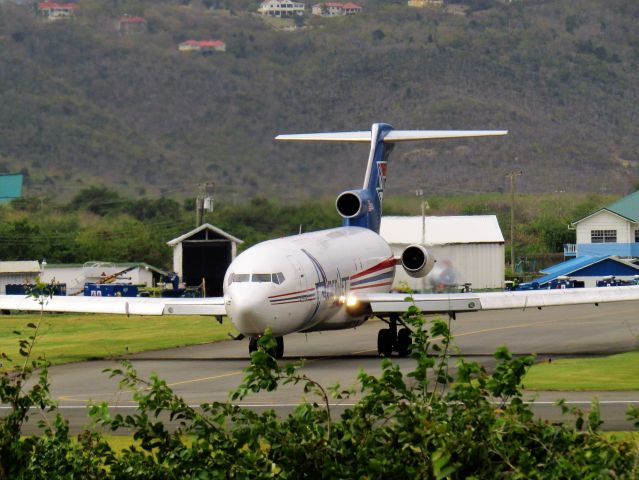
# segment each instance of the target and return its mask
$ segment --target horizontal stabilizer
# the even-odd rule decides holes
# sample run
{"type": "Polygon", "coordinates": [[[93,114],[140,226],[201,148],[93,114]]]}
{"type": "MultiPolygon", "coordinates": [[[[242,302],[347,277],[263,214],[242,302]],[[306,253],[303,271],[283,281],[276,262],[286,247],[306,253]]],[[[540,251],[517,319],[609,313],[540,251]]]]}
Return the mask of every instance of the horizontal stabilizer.
{"type": "MultiPolygon", "coordinates": [[[[471,130],[467,131],[463,130],[390,130],[383,138],[384,143],[391,143],[405,141],[410,141],[438,139],[495,136],[507,135],[507,130],[471,130]]],[[[274,140],[283,141],[307,141],[330,142],[350,142],[371,143],[371,131],[357,131],[354,132],[314,133],[304,134],[294,134],[278,135],[274,140]]]]}

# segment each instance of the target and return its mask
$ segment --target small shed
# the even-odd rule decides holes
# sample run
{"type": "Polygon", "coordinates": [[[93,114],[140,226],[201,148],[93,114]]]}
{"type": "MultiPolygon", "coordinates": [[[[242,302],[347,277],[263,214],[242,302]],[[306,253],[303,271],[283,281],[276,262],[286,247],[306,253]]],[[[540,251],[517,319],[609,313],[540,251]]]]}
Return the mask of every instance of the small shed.
{"type": "Polygon", "coordinates": [[[173,268],[183,282],[186,287],[193,287],[203,285],[206,296],[223,296],[223,281],[226,270],[237,254],[237,245],[242,244],[243,241],[210,224],[206,223],[166,243],[173,248],[173,268]]]}
{"type": "Polygon", "coordinates": [[[436,291],[460,288],[466,283],[470,283],[474,289],[503,288],[505,271],[504,258],[504,238],[495,215],[478,215],[476,216],[384,216],[381,222],[380,234],[390,245],[395,256],[399,257],[407,246],[415,244],[423,244],[436,260],[433,270],[424,278],[411,278],[400,266],[397,270],[394,286],[396,288],[405,284],[414,291],[436,291]]]}
{"type": "Polygon", "coordinates": [[[41,271],[40,265],[38,261],[4,261],[0,263],[0,292],[4,294],[6,293],[6,285],[13,284],[34,284],[37,277],[40,275],[41,271]]]}

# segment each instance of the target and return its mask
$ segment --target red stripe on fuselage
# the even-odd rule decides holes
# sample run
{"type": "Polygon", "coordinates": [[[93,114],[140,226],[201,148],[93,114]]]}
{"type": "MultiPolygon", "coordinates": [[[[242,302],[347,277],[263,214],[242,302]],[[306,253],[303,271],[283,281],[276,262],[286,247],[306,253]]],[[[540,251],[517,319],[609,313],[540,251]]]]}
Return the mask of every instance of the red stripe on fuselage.
{"type": "Polygon", "coordinates": [[[316,297],[311,297],[313,298],[305,299],[299,299],[274,303],[271,304],[272,306],[277,305],[287,304],[294,303],[301,303],[311,301],[315,301],[316,299],[316,297]]]}
{"type": "Polygon", "coordinates": [[[384,283],[379,283],[370,285],[366,285],[362,286],[352,287],[351,290],[355,290],[369,288],[380,286],[388,286],[392,285],[392,282],[382,282],[384,283]]]}
{"type": "Polygon", "coordinates": [[[306,292],[313,291],[316,289],[314,288],[310,288],[305,290],[293,292],[271,296],[267,297],[270,299],[281,297],[289,295],[297,294],[306,292]]]}
{"type": "Polygon", "coordinates": [[[395,265],[395,261],[394,257],[390,257],[382,262],[368,269],[351,276],[351,281],[356,279],[364,276],[395,265]]]}

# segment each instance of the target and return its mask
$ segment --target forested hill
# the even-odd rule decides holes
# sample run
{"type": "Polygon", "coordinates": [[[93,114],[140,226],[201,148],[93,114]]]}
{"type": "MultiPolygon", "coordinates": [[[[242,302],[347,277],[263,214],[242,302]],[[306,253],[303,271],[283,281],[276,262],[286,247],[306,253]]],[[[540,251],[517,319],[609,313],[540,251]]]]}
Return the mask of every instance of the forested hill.
{"type": "Polygon", "coordinates": [[[361,183],[368,149],[363,146],[286,145],[273,143],[275,133],[367,129],[373,121],[386,121],[398,128],[471,129],[508,128],[509,137],[403,145],[395,152],[388,182],[389,191],[404,192],[421,187],[427,192],[492,191],[506,187],[505,173],[523,169],[517,188],[526,191],[588,190],[624,193],[635,187],[639,170],[639,67],[639,4],[634,0],[563,0],[502,2],[479,1],[464,14],[447,13],[439,9],[416,9],[382,0],[363,2],[365,14],[340,18],[307,18],[302,29],[277,30],[253,13],[257,5],[251,1],[204,2],[224,9],[209,10],[200,0],[79,0],[74,19],[47,22],[35,15],[35,5],[0,2],[0,171],[26,171],[31,192],[70,196],[81,188],[95,183],[111,185],[131,193],[192,195],[196,183],[214,180],[218,193],[239,199],[257,194],[293,198],[311,194],[332,195],[361,183]],[[179,53],[176,44],[190,38],[225,40],[228,51],[207,56],[179,53]],[[115,30],[115,19],[123,13],[145,17],[149,31],[139,35],[121,36],[115,30]]]}

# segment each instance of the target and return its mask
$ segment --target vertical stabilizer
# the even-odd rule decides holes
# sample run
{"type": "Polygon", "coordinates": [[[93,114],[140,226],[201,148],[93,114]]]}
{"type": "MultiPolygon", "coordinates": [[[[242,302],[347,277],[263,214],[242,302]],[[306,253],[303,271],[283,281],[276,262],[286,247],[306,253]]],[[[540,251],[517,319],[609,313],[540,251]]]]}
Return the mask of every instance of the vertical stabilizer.
{"type": "Polygon", "coordinates": [[[383,203],[383,197],[389,156],[394,146],[394,143],[385,143],[384,138],[389,132],[393,130],[392,126],[384,123],[374,123],[371,129],[371,146],[362,191],[366,193],[363,200],[366,200],[365,211],[362,215],[352,218],[343,218],[343,226],[358,226],[371,229],[378,233],[380,228],[383,203]]]}
{"type": "Polygon", "coordinates": [[[395,142],[440,139],[477,137],[506,135],[508,131],[502,130],[469,131],[455,130],[394,130],[392,126],[384,123],[374,123],[369,131],[278,135],[275,140],[284,141],[309,141],[370,143],[370,150],[363,188],[359,190],[352,190],[344,192],[337,197],[336,204],[337,210],[344,220],[344,226],[357,226],[367,228],[379,233],[382,213],[383,197],[387,171],[387,163],[395,142]]]}

